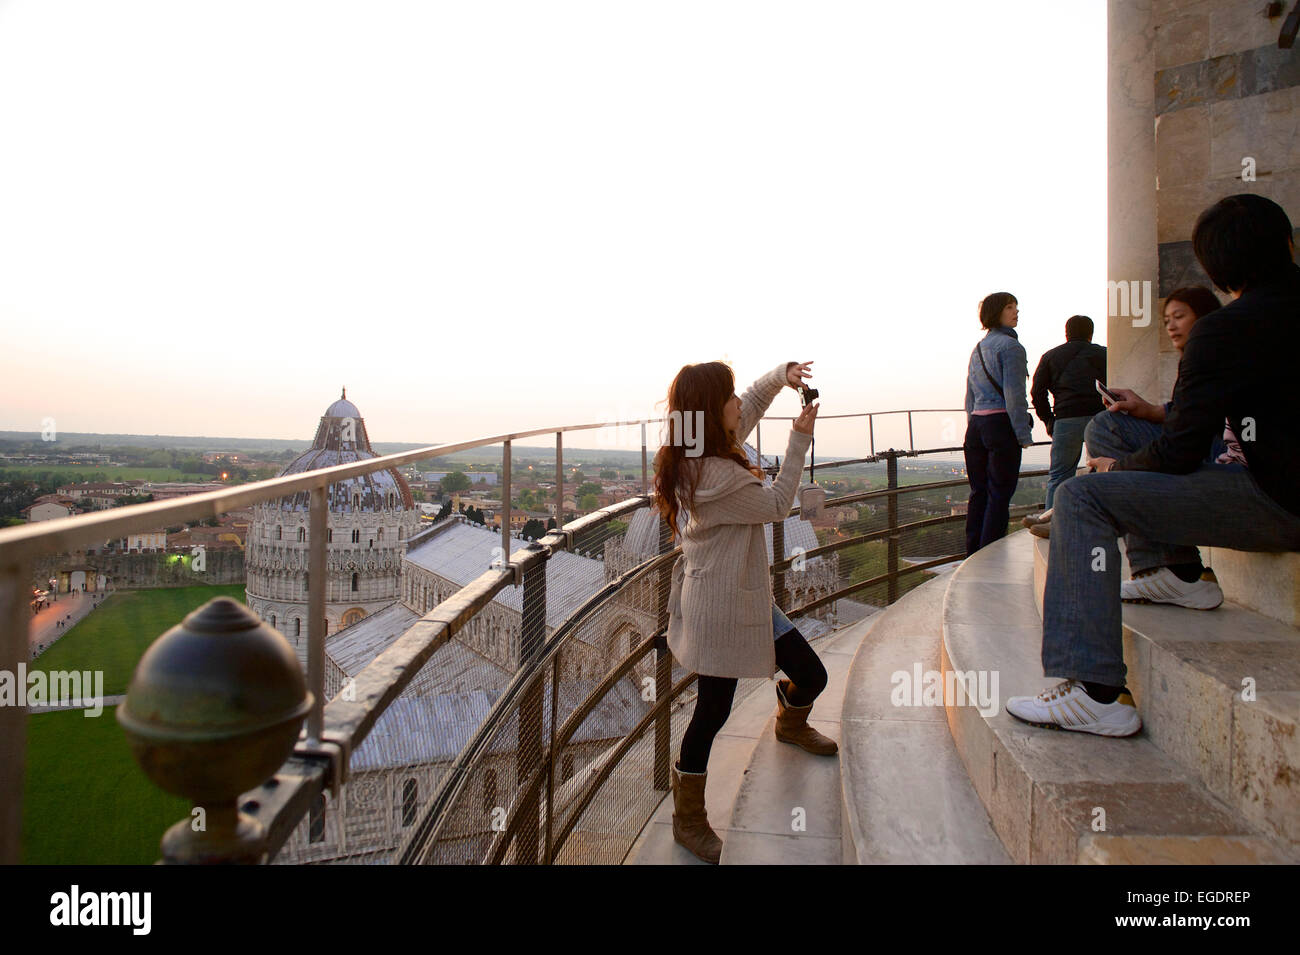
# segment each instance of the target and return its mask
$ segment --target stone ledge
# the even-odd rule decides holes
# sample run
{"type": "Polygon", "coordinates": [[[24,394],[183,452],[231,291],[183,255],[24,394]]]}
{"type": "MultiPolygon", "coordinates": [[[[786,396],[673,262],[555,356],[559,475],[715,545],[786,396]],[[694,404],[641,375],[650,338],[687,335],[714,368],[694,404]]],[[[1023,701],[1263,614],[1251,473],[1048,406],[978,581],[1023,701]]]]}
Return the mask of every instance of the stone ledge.
{"type": "Polygon", "coordinates": [[[946,575],[913,590],[874,619],[849,669],[841,716],[841,769],[844,834],[844,861],[850,864],[1006,864],[1012,860],[997,837],[954,747],[941,706],[893,706],[891,676],[900,671],[910,674],[917,663],[926,671],[939,671],[943,600],[949,579],[946,575]]]}
{"type": "Polygon", "coordinates": [[[1227,599],[1244,607],[1292,627],[1300,627],[1300,553],[1253,553],[1220,548],[1202,547],[1201,551],[1204,564],[1213,570],[1227,599]]]}
{"type": "Polygon", "coordinates": [[[992,670],[1000,676],[999,712],[988,716],[948,699],[945,713],[957,750],[1000,838],[1015,861],[1030,863],[1134,862],[1240,863],[1289,861],[1297,855],[1292,848],[1210,790],[1195,772],[1161,750],[1147,730],[1130,739],[1109,739],[1086,734],[1038,729],[1013,719],[1000,705],[1007,696],[1031,694],[1057,681],[1041,676],[1041,618],[1034,606],[1035,539],[1023,531],[981,550],[953,574],[944,601],[943,670],[992,670]],[[990,601],[990,587],[1003,591],[990,601]],[[1015,592],[1025,593],[1024,599],[1010,599],[1015,592]]]}
{"type": "MultiPolygon", "coordinates": [[[[1128,683],[1144,721],[1144,734],[1162,751],[1194,774],[1215,796],[1237,809],[1247,820],[1285,843],[1288,851],[1300,853],[1300,649],[1300,630],[1227,600],[1218,610],[1202,612],[1161,605],[1124,604],[1124,654],[1129,667],[1128,683]],[[1253,699],[1242,698],[1248,686],[1253,690],[1253,699]]],[[[1041,585],[1046,573],[1049,541],[1034,539],[1036,599],[1041,614],[1041,585]]],[[[1243,558],[1300,558],[1296,555],[1249,554],[1218,549],[1219,560],[1230,554],[1243,558]]]]}

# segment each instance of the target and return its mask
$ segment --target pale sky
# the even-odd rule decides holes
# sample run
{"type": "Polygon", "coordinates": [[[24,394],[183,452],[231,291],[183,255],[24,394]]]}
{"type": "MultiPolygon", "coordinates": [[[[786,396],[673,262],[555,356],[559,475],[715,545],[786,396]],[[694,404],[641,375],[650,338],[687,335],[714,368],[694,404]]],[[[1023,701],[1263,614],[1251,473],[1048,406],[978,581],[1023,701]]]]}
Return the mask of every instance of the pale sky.
{"type": "MultiPolygon", "coordinates": [[[[137,2],[0,0],[0,429],[36,431],[52,416],[60,431],[307,438],[343,384],[365,417],[372,440],[430,443],[551,425],[652,416],[682,363],[727,358],[742,386],[783,360],[813,360],[824,414],[909,408],[961,408],[979,298],[1001,289],[1017,295],[1031,370],[1074,312],[1092,315],[1105,344],[1106,6],[1101,0],[903,3],[641,2],[137,2]]],[[[822,422],[819,453],[862,453],[866,425],[822,422]]],[[[796,414],[799,400],[787,390],[770,413],[796,414]]],[[[917,440],[940,440],[934,418],[917,440]]],[[[764,451],[784,449],[765,429],[764,451]]]]}

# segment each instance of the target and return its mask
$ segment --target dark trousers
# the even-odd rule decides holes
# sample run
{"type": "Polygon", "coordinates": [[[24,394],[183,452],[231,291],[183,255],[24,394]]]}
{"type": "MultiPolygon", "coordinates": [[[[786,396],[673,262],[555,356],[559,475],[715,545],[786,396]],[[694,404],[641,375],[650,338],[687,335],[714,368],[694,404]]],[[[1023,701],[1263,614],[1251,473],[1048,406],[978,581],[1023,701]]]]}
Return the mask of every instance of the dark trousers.
{"type": "Polygon", "coordinates": [[[1006,413],[989,415],[970,415],[963,447],[966,467],[971,490],[966,526],[966,551],[968,556],[990,543],[1005,536],[1009,519],[1010,502],[1018,482],[1022,450],[1006,413]]]}
{"type": "MultiPolygon", "coordinates": [[[[693,716],[683,736],[679,762],[681,772],[705,773],[713,740],[729,716],[738,679],[700,675],[698,679],[698,694],[693,716]]],[[[826,670],[815,652],[796,628],[785,633],[775,641],[776,664],[794,684],[786,699],[793,706],[808,706],[825,688],[828,679],[826,670]]]]}

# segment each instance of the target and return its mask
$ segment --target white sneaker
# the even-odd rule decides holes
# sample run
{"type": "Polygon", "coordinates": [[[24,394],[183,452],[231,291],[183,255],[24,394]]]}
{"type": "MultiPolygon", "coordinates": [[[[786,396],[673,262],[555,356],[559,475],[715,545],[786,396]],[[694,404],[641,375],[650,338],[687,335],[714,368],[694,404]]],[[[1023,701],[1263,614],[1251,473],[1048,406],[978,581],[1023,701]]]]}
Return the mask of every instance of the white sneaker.
{"type": "Polygon", "coordinates": [[[1224,601],[1224,595],[1212,572],[1207,569],[1199,580],[1189,583],[1180,579],[1168,567],[1161,567],[1154,572],[1121,582],[1121,600],[1136,601],[1171,604],[1197,610],[1211,610],[1216,608],[1224,601]]]}
{"type": "Polygon", "coordinates": [[[1067,680],[1032,697],[1026,696],[1011,697],[1005,702],[1006,710],[1014,717],[1037,726],[1092,733],[1097,735],[1123,737],[1134,735],[1141,729],[1142,723],[1129,691],[1124,689],[1113,704],[1098,703],[1089,696],[1081,683],[1067,680]]]}

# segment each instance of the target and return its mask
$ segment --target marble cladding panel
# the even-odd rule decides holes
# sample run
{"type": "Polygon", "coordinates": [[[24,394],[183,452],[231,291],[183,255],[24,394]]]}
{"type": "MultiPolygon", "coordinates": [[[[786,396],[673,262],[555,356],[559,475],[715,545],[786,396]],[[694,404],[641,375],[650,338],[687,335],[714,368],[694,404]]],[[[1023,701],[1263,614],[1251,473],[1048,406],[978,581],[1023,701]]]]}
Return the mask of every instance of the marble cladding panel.
{"type": "Polygon", "coordinates": [[[1157,188],[1163,190],[1175,185],[1204,181],[1208,177],[1211,163],[1210,106],[1199,106],[1159,116],[1156,121],[1157,188]]]}
{"type": "Polygon", "coordinates": [[[1264,46],[1249,50],[1218,56],[1165,69],[1157,69],[1155,73],[1155,111],[1159,115],[1199,105],[1259,95],[1300,85],[1300,56],[1292,50],[1279,49],[1275,46],[1264,46]]]}
{"type": "Polygon", "coordinates": [[[1209,56],[1210,36],[1210,16],[1204,13],[1185,16],[1166,22],[1157,21],[1154,29],[1153,44],[1156,68],[1161,70],[1204,60],[1209,56]]]}
{"type": "Polygon", "coordinates": [[[1155,108],[1158,115],[1238,95],[1240,55],[1230,55],[1199,61],[1168,69],[1157,70],[1155,76],[1155,108]]]}
{"type": "Polygon", "coordinates": [[[1239,0],[1157,0],[1152,6],[1152,20],[1156,25],[1158,68],[1173,66],[1188,62],[1181,50],[1195,49],[1194,40],[1205,39],[1199,60],[1267,46],[1275,46],[1285,15],[1269,18],[1264,14],[1265,4],[1239,0]],[[1166,32],[1162,54],[1160,36],[1162,31],[1166,32]]]}
{"type": "Polygon", "coordinates": [[[1162,245],[1190,239],[1196,220],[1203,211],[1224,196],[1243,191],[1241,182],[1218,183],[1202,180],[1160,189],[1157,195],[1157,241],[1162,245]]]}
{"type": "Polygon", "coordinates": [[[1213,284],[1206,275],[1196,258],[1190,240],[1167,242],[1159,244],[1159,296],[1163,299],[1176,289],[1186,286],[1201,285],[1212,288],[1213,284]]]}
{"type": "Polygon", "coordinates": [[[1212,57],[1269,46],[1276,48],[1277,39],[1284,21],[1284,14],[1271,19],[1263,14],[1264,3],[1243,3],[1239,0],[1214,0],[1209,14],[1209,46],[1206,56],[1212,57]]]}
{"type": "MultiPolygon", "coordinates": [[[[1212,104],[1209,108],[1209,166],[1207,179],[1216,180],[1234,180],[1239,184],[1249,187],[1249,183],[1241,183],[1244,156],[1255,159],[1255,173],[1261,182],[1283,170],[1300,168],[1300,85],[1243,99],[1212,104]]],[[[1161,119],[1192,112],[1188,110],[1161,119]]]]}

